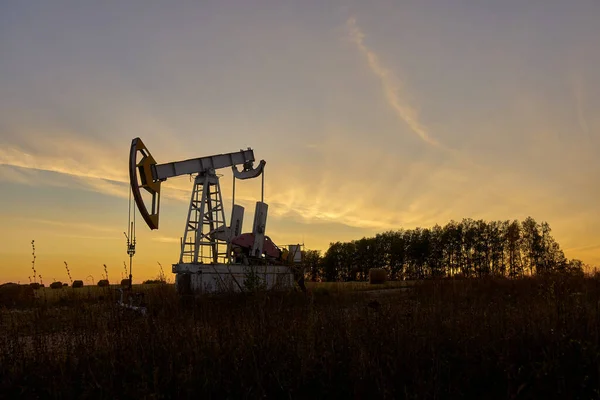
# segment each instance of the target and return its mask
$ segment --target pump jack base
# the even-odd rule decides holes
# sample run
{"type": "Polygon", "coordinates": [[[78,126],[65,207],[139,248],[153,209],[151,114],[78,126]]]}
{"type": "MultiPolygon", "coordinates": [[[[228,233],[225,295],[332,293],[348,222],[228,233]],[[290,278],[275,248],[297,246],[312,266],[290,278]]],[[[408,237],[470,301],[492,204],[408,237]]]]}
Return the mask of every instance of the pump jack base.
{"type": "Polygon", "coordinates": [[[292,267],[284,265],[256,265],[234,264],[208,264],[181,263],[173,265],[172,272],[176,274],[175,284],[179,294],[185,295],[211,293],[243,292],[255,289],[276,290],[291,290],[294,286],[294,272],[292,267]]]}

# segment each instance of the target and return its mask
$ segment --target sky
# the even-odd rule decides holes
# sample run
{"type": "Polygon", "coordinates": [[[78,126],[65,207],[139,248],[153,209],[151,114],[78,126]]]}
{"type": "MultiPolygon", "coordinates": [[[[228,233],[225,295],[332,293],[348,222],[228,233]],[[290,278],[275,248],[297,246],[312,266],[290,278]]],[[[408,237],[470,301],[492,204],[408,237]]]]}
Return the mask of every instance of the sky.
{"type": "MultiPolygon", "coordinates": [[[[32,256],[31,240],[35,240],[36,270],[45,283],[68,280],[64,266],[66,260],[74,279],[98,281],[106,263],[111,280],[121,280],[126,253],[125,236],[128,208],[127,160],[131,140],[139,136],[159,163],[230,152],[251,147],[257,160],[265,159],[265,202],[270,205],[266,232],[276,244],[304,243],[306,248],[326,251],[330,242],[354,240],[388,230],[444,225],[453,219],[522,220],[529,216],[548,223],[567,258],[578,258],[591,265],[600,265],[600,156],[600,23],[600,4],[597,0],[467,1],[428,0],[400,1],[179,1],[29,2],[4,0],[0,8],[0,281],[29,282],[32,256]]],[[[167,274],[179,258],[179,239],[183,233],[192,183],[187,175],[163,182],[159,230],[152,231],[139,222],[133,281],[157,277],[161,264],[167,274]]],[[[255,201],[260,200],[260,179],[238,182],[236,198],[246,208],[245,231],[250,231],[255,201]]],[[[231,209],[232,175],[229,169],[219,170],[226,211],[231,209]]]]}

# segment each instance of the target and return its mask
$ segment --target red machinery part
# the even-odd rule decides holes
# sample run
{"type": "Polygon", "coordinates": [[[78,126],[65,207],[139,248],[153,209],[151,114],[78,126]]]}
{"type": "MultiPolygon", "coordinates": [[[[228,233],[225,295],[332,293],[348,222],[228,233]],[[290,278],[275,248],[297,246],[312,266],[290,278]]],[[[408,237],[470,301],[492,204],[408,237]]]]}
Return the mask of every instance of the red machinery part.
{"type": "MultiPolygon", "coordinates": [[[[254,233],[244,233],[232,239],[231,244],[236,245],[242,248],[246,249],[250,249],[253,247],[254,239],[254,233]]],[[[274,244],[268,236],[265,236],[263,247],[263,253],[271,257],[276,258],[280,258],[281,254],[281,250],[274,244]]]]}

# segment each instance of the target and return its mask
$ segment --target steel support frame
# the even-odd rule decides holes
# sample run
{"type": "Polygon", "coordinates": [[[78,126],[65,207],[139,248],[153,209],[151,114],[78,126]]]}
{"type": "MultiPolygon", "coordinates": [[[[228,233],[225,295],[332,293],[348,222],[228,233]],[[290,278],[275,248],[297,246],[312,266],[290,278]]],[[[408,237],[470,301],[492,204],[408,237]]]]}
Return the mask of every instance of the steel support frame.
{"type": "Polygon", "coordinates": [[[215,233],[221,229],[226,229],[225,216],[219,181],[219,177],[212,171],[197,175],[194,182],[182,243],[179,263],[188,263],[197,264],[210,263],[215,264],[228,261],[227,249],[227,242],[215,237],[215,233]]]}

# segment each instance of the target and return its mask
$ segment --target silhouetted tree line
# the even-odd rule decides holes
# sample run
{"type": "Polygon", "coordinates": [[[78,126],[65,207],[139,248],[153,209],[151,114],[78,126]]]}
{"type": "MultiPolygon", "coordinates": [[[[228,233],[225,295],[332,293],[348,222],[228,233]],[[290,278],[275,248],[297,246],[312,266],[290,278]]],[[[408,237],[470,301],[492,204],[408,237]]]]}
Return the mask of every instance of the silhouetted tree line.
{"type": "Polygon", "coordinates": [[[491,276],[516,277],[527,275],[554,273],[583,273],[583,263],[579,260],[567,260],[559,245],[552,236],[549,224],[545,222],[537,223],[531,216],[523,221],[490,221],[464,219],[460,222],[452,221],[443,227],[437,225],[432,228],[419,228],[406,230],[390,231],[353,241],[331,243],[324,255],[314,250],[305,251],[305,263],[311,280],[323,279],[330,281],[366,280],[370,268],[387,268],[391,279],[419,279],[454,276],[475,277],[491,276]]]}

